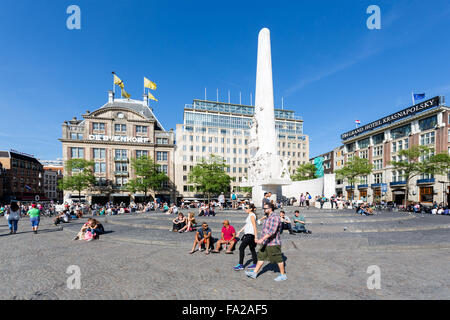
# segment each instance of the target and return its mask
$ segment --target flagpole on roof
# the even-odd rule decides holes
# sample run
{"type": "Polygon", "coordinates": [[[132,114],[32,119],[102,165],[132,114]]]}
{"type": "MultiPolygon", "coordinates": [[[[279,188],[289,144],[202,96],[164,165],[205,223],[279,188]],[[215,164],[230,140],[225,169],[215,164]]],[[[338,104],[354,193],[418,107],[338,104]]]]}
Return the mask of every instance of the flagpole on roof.
{"type": "Polygon", "coordinates": [[[115,85],[114,76],[115,72],[114,71],[112,72],[113,76],[113,93],[115,96],[115,85]]]}

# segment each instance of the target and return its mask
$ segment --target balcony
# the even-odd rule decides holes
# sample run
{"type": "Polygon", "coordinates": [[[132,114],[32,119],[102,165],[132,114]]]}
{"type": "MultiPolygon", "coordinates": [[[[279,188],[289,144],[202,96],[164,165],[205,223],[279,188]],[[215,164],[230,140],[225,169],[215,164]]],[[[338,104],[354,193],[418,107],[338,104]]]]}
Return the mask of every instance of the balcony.
{"type": "Polygon", "coordinates": [[[432,178],[428,179],[421,179],[417,180],[417,185],[422,184],[431,184],[435,183],[435,178],[432,178]]]}
{"type": "Polygon", "coordinates": [[[396,186],[402,186],[406,185],[406,181],[398,181],[394,182],[391,182],[390,185],[391,187],[396,186]]]}
{"type": "Polygon", "coordinates": [[[115,170],[114,175],[119,176],[127,176],[130,174],[126,171],[116,171],[115,170]]]}
{"type": "Polygon", "coordinates": [[[346,190],[353,190],[354,188],[354,186],[346,186],[346,190]]]}
{"type": "Polygon", "coordinates": [[[358,185],[358,189],[367,189],[368,188],[368,184],[361,184],[363,185],[358,185]]]}
{"type": "Polygon", "coordinates": [[[383,183],[378,183],[374,184],[371,184],[371,188],[382,188],[383,186],[387,186],[387,184],[383,183]]]}

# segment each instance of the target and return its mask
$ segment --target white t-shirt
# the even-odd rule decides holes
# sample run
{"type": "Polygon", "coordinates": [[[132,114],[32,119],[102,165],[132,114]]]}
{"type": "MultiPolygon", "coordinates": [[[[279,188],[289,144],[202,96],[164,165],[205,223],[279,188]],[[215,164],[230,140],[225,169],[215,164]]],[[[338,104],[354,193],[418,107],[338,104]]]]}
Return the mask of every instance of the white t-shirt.
{"type": "Polygon", "coordinates": [[[254,231],[253,225],[251,221],[251,217],[253,216],[256,223],[256,215],[254,213],[250,213],[252,214],[249,214],[246,220],[246,223],[244,229],[244,234],[250,234],[255,235],[255,229],[254,231]]]}

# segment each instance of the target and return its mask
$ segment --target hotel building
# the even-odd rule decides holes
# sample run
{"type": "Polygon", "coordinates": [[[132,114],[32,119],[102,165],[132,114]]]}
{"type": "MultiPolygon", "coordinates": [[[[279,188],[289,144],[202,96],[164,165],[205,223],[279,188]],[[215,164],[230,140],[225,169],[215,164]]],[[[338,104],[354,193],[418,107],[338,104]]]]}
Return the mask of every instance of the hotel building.
{"type": "Polygon", "coordinates": [[[64,168],[62,160],[58,160],[54,161],[50,160],[40,160],[44,168],[44,191],[47,198],[52,200],[57,203],[63,203],[63,191],[58,189],[58,185],[59,181],[63,179],[63,170],[64,168]]]}
{"type": "MultiPolygon", "coordinates": [[[[247,176],[248,165],[250,156],[249,148],[250,138],[250,128],[254,111],[254,106],[241,105],[201,100],[193,100],[192,104],[185,105],[183,119],[183,124],[176,124],[176,136],[177,146],[175,154],[176,172],[175,182],[180,198],[202,197],[189,182],[189,172],[197,164],[206,159],[212,154],[222,157],[228,166],[227,172],[233,179],[230,191],[242,192],[240,185],[243,178],[247,176]]],[[[307,162],[309,158],[309,137],[303,134],[303,120],[289,110],[275,109],[275,125],[278,136],[278,154],[290,157],[290,170],[293,175],[299,165],[307,162]]]]}
{"type": "MultiPolygon", "coordinates": [[[[134,199],[142,202],[144,193],[131,194],[124,187],[130,179],[137,178],[131,167],[130,159],[145,156],[152,157],[169,178],[169,182],[163,183],[160,189],[155,192],[149,192],[148,196],[158,198],[162,201],[173,201],[175,197],[175,189],[173,183],[175,179],[174,164],[174,153],[175,147],[173,130],[166,131],[148,105],[148,100],[145,94],[143,101],[128,99],[115,99],[113,91],[109,91],[108,102],[98,109],[92,112],[87,111],[80,120],[74,119],[63,122],[61,139],[64,164],[68,159],[81,158],[95,162],[94,171],[97,183],[94,189],[83,192],[81,200],[85,199],[94,203],[104,203],[111,201],[118,203],[123,202],[127,203],[134,199]]],[[[76,201],[78,197],[77,192],[64,191],[64,198],[72,197],[76,201]]],[[[64,174],[70,174],[66,169],[64,174]]]]}
{"type": "Polygon", "coordinates": [[[0,162],[2,167],[3,167],[1,176],[3,185],[3,201],[7,203],[14,200],[25,202],[38,201],[44,201],[48,200],[45,196],[43,187],[44,177],[44,171],[42,165],[34,156],[12,150],[10,151],[0,151],[0,162]]]}
{"type": "MultiPolygon", "coordinates": [[[[415,145],[427,146],[432,148],[432,154],[444,152],[450,152],[450,108],[444,105],[444,97],[436,97],[346,133],[341,136],[344,147],[344,157],[346,161],[356,156],[368,159],[374,166],[372,174],[361,177],[361,181],[352,187],[345,182],[344,196],[348,199],[352,198],[369,202],[392,201],[398,204],[403,204],[405,197],[406,183],[403,172],[394,171],[390,161],[400,161],[399,151],[415,145]]],[[[423,174],[411,179],[409,187],[410,193],[409,200],[429,204],[433,203],[434,201],[448,203],[450,189],[448,175],[438,176],[423,174]]]]}

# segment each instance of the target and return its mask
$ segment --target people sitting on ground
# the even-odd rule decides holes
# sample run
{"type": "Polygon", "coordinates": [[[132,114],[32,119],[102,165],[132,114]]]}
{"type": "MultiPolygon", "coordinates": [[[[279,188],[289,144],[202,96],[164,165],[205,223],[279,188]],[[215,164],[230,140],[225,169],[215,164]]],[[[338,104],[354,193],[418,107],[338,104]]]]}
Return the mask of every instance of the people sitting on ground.
{"type": "Polygon", "coordinates": [[[73,240],[83,240],[85,239],[85,235],[86,231],[89,227],[90,226],[89,219],[88,222],[85,223],[81,228],[77,235],[73,240]]]}
{"type": "Polygon", "coordinates": [[[64,223],[68,223],[70,220],[70,215],[68,211],[64,211],[62,212],[56,216],[53,220],[54,225],[57,226],[62,222],[64,223]]]}
{"type": "Polygon", "coordinates": [[[223,227],[221,231],[221,239],[217,241],[216,248],[211,252],[218,253],[219,253],[222,248],[222,246],[224,243],[227,247],[226,253],[229,254],[233,254],[232,250],[236,242],[236,232],[233,226],[230,225],[229,220],[225,220],[223,223],[223,227]]]}
{"type": "Polygon", "coordinates": [[[206,204],[202,202],[199,206],[199,211],[198,215],[201,216],[207,215],[206,214],[207,207],[206,204]]]}
{"type": "Polygon", "coordinates": [[[177,232],[182,229],[186,226],[186,218],[181,211],[175,219],[173,219],[173,226],[172,230],[173,232],[177,232]]]}
{"type": "Polygon", "coordinates": [[[373,209],[367,204],[362,203],[362,204],[359,205],[356,210],[357,210],[357,214],[358,213],[365,216],[368,215],[372,215],[373,213],[373,209]]]}
{"type": "Polygon", "coordinates": [[[215,205],[211,204],[207,206],[205,212],[205,216],[211,216],[209,215],[215,216],[215,211],[214,206],[215,205]]]}
{"type": "Polygon", "coordinates": [[[178,212],[178,208],[174,205],[176,204],[172,203],[169,208],[168,213],[171,214],[177,214],[178,212]]]}
{"type": "Polygon", "coordinates": [[[170,214],[169,209],[169,205],[168,207],[167,203],[165,203],[163,204],[163,208],[162,208],[164,213],[169,214],[170,214]]]}
{"type": "Polygon", "coordinates": [[[100,222],[95,219],[91,218],[88,219],[89,225],[89,226],[86,232],[91,232],[92,234],[93,239],[95,240],[99,239],[99,236],[105,233],[104,227],[103,226],[100,222]]]}
{"type": "Polygon", "coordinates": [[[193,212],[189,212],[188,217],[186,223],[186,225],[177,232],[190,232],[195,231],[197,226],[196,224],[195,215],[193,212]]]}
{"type": "Polygon", "coordinates": [[[306,229],[305,224],[306,226],[306,221],[303,215],[300,215],[299,211],[297,209],[294,214],[293,220],[294,224],[293,231],[297,233],[306,233],[310,234],[312,233],[311,231],[306,229]]]}
{"type": "Polygon", "coordinates": [[[81,209],[77,209],[79,210],[76,210],[76,217],[79,219],[83,217],[83,211],[81,209]]]}
{"type": "Polygon", "coordinates": [[[280,234],[282,234],[284,229],[289,231],[289,234],[294,234],[293,230],[292,232],[292,227],[290,219],[285,215],[285,211],[280,211],[281,230],[280,234]]]}
{"type": "Polygon", "coordinates": [[[198,243],[201,252],[205,250],[204,246],[206,246],[206,251],[205,255],[210,253],[210,249],[212,237],[211,234],[211,230],[206,222],[203,222],[201,227],[196,233],[194,242],[192,250],[188,253],[192,254],[196,251],[196,247],[198,243]]]}

